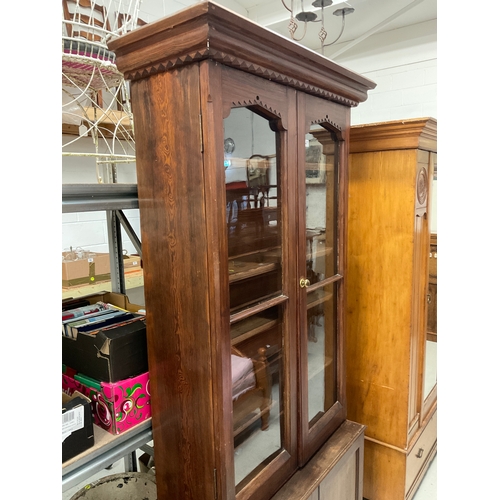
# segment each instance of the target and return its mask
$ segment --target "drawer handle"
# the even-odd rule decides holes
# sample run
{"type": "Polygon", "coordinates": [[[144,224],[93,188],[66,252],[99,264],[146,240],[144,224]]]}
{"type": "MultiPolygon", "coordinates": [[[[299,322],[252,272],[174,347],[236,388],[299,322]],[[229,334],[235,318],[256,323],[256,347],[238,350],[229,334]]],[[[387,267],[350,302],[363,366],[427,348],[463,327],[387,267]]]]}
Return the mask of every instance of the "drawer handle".
{"type": "Polygon", "coordinates": [[[424,449],[420,448],[418,451],[418,453],[416,455],[417,458],[422,458],[424,451],[424,449]]]}
{"type": "Polygon", "coordinates": [[[432,301],[432,298],[430,294],[427,294],[427,302],[429,305],[432,301]]]}

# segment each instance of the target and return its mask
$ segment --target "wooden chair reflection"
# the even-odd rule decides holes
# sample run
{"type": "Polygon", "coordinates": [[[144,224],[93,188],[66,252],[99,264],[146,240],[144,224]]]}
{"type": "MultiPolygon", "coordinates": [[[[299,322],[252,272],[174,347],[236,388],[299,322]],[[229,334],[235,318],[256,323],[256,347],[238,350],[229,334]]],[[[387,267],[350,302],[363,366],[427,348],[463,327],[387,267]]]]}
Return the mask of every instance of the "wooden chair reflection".
{"type": "Polygon", "coordinates": [[[234,230],[234,236],[241,236],[241,232],[252,233],[253,237],[258,239],[264,237],[264,233],[271,222],[277,220],[277,207],[270,206],[270,200],[277,200],[277,196],[270,196],[271,189],[278,187],[270,184],[270,172],[271,162],[275,155],[266,155],[254,154],[247,160],[246,171],[247,180],[246,186],[226,190],[226,200],[228,204],[228,226],[234,230]]]}
{"type": "MultiPolygon", "coordinates": [[[[251,388],[238,397],[233,400],[233,436],[236,438],[252,425],[252,424],[260,419],[261,423],[260,430],[267,430],[269,426],[270,412],[272,402],[271,379],[268,363],[266,356],[266,348],[263,347],[258,349],[258,355],[255,359],[251,358],[255,377],[255,381],[251,388]]],[[[245,356],[242,352],[233,346],[231,351],[232,355],[238,356],[244,358],[245,356]]]]}

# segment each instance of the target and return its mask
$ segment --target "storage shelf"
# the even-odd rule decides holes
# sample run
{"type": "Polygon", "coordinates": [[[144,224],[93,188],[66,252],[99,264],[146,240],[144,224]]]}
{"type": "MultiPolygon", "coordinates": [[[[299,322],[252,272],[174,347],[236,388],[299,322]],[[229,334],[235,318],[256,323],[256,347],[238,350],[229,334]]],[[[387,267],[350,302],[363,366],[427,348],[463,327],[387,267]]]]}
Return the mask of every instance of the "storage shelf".
{"type": "Polygon", "coordinates": [[[99,427],[94,424],[94,436],[95,442],[94,446],[82,453],[62,464],[62,486],[63,492],[75,486],[129,454],[138,449],[153,439],[152,434],[152,420],[149,418],[119,435],[114,435],[99,427]]]}
{"type": "Polygon", "coordinates": [[[133,209],[139,207],[138,200],[137,184],[63,184],[62,189],[62,213],[69,213],[91,211],[133,209]]]}
{"type": "MultiPolygon", "coordinates": [[[[100,281],[94,284],[62,288],[62,298],[74,298],[86,296],[86,295],[103,291],[112,291],[112,284],[110,280],[106,281],[100,281]]],[[[136,288],[144,285],[143,270],[125,273],[125,283],[126,289],[136,288]]]]}

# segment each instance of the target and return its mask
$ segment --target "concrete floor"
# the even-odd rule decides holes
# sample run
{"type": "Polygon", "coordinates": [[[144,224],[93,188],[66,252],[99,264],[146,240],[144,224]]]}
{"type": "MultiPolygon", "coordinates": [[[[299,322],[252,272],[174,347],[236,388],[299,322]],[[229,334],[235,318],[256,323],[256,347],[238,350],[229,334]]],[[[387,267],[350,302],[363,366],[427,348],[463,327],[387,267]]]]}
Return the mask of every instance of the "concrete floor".
{"type": "Polygon", "coordinates": [[[413,498],[413,500],[437,500],[437,454],[432,461],[418,489],[413,498]]]}

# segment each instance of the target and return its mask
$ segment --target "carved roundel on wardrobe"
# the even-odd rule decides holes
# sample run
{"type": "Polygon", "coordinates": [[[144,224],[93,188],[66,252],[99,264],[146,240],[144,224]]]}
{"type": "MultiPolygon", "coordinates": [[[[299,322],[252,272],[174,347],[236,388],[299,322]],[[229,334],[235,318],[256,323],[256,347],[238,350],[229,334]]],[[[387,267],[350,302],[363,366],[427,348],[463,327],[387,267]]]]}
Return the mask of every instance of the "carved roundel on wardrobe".
{"type": "Polygon", "coordinates": [[[424,204],[427,198],[428,182],[428,177],[426,169],[423,166],[418,173],[417,182],[417,199],[420,204],[424,204]]]}

